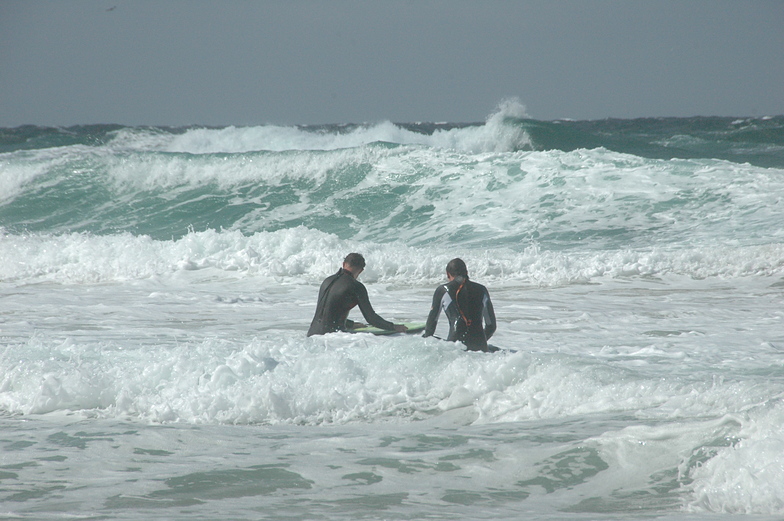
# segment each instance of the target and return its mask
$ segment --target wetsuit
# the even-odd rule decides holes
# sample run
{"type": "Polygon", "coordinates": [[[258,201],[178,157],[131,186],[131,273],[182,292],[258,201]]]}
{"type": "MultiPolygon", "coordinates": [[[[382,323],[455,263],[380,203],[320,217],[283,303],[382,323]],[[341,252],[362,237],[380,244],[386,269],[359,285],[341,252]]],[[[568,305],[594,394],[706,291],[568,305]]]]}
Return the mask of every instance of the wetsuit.
{"type": "Polygon", "coordinates": [[[496,329],[496,320],[492,304],[487,289],[482,285],[471,281],[466,277],[458,276],[448,283],[440,286],[435,290],[431,310],[429,314],[423,336],[433,336],[442,308],[449,322],[449,332],[447,340],[452,341],[459,341],[465,344],[468,350],[477,351],[490,351],[487,341],[494,333],[496,329]]]}
{"type": "Polygon", "coordinates": [[[308,332],[307,336],[317,335],[352,329],[353,321],[347,319],[348,314],[351,309],[358,305],[365,319],[370,325],[387,330],[394,330],[394,324],[384,319],[375,313],[369,300],[365,286],[354,278],[351,272],[341,268],[337,273],[325,279],[320,287],[316,312],[308,332]]]}

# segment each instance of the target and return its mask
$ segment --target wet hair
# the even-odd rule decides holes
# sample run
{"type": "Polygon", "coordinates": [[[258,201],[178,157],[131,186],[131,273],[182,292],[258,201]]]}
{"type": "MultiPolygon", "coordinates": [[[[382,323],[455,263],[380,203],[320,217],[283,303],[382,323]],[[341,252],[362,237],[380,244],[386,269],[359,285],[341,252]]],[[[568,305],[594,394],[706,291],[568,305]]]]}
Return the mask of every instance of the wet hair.
{"type": "Polygon", "coordinates": [[[365,259],[361,254],[357,253],[350,253],[344,258],[344,263],[352,267],[360,268],[364,269],[365,265],[365,259]]]}
{"type": "Polygon", "coordinates": [[[468,278],[468,274],[466,265],[462,259],[458,258],[453,258],[447,265],[446,270],[448,274],[454,277],[461,276],[468,278]]]}

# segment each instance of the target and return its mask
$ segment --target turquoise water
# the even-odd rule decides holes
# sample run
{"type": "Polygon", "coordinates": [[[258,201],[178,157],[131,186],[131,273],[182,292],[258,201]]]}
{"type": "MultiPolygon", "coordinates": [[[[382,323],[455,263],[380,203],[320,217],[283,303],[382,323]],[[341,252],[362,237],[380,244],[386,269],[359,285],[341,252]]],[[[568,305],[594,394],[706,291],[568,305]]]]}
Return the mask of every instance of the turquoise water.
{"type": "Polygon", "coordinates": [[[509,103],[479,124],[376,124],[309,127],[137,128],[110,126],[1,129],[0,142],[0,511],[8,519],[79,518],[124,519],[709,519],[745,516],[778,519],[784,511],[784,404],[784,201],[784,135],[781,118],[701,118],[544,122],[527,119],[519,106],[509,103]],[[498,317],[497,354],[468,353],[453,344],[414,335],[390,337],[340,334],[305,338],[319,284],[349,251],[362,251],[369,263],[361,278],[379,315],[399,322],[422,322],[449,258],[465,258],[472,277],[489,287],[498,317]]]}

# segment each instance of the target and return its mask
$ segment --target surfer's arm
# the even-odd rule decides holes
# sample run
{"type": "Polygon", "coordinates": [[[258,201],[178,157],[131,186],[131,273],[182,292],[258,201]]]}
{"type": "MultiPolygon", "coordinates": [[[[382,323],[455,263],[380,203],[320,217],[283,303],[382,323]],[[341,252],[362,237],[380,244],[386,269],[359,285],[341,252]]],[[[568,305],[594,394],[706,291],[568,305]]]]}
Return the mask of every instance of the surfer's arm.
{"type": "Polygon", "coordinates": [[[439,286],[434,293],[430,312],[427,319],[425,330],[422,336],[427,337],[432,336],[435,332],[442,305],[442,300],[445,290],[443,286],[439,286]]]}
{"type": "Polygon", "coordinates": [[[496,319],[492,302],[486,289],[485,291],[484,300],[483,313],[485,336],[486,339],[490,339],[496,330],[496,319]]]}
{"type": "Polygon", "coordinates": [[[356,294],[358,302],[358,305],[363,316],[370,325],[386,330],[397,330],[396,325],[380,317],[374,310],[369,300],[366,288],[361,283],[357,283],[356,288],[356,294]]]}

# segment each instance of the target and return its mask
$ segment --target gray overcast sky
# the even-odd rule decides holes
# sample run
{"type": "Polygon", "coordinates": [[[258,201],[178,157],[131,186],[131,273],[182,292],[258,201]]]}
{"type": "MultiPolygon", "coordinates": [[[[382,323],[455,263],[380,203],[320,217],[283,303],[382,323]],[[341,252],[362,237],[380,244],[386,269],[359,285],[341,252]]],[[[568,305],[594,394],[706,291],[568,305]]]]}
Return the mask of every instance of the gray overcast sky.
{"type": "Polygon", "coordinates": [[[483,121],[504,98],[518,98],[535,119],[714,115],[753,116],[784,114],[784,0],[538,0],[534,1],[388,0],[275,1],[131,0],[0,0],[0,126],[111,123],[131,125],[230,125],[343,123],[348,122],[483,121]]]}

